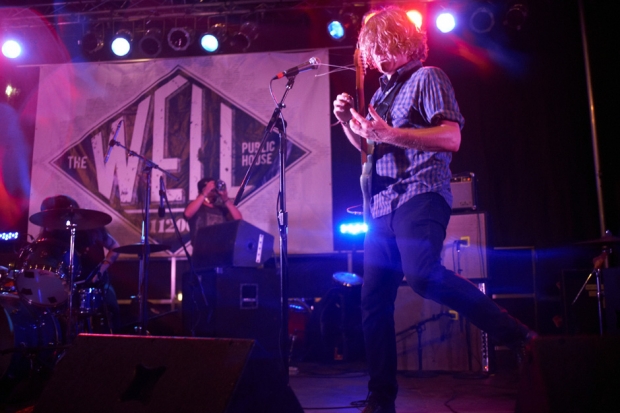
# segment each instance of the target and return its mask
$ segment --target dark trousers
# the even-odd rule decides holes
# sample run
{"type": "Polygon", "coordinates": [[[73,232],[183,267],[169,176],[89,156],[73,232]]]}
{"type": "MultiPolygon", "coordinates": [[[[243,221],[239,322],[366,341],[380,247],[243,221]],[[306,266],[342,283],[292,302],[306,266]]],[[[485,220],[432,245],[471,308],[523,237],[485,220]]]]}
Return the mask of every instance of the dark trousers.
{"type": "Polygon", "coordinates": [[[362,289],[362,321],[370,379],[369,390],[377,395],[394,400],[397,392],[396,370],[397,366],[397,356],[394,317],[394,305],[398,288],[404,276],[414,291],[423,297],[447,306],[467,317],[473,324],[503,343],[510,344],[524,339],[529,329],[511,316],[477,288],[474,284],[442,266],[440,256],[451,211],[443,197],[434,192],[416,196],[391,213],[370,221],[364,247],[364,279],[362,289]]]}

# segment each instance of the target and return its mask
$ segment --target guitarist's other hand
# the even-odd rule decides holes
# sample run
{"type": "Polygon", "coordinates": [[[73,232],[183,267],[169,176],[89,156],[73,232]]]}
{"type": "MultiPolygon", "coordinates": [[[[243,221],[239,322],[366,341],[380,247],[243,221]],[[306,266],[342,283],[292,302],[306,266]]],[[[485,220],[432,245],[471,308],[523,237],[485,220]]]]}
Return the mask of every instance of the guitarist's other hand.
{"type": "Polygon", "coordinates": [[[350,121],[352,117],[351,115],[351,111],[354,102],[353,97],[346,93],[343,93],[338,95],[333,103],[333,112],[335,116],[341,123],[343,122],[345,123],[350,121]]]}
{"type": "Polygon", "coordinates": [[[388,140],[391,128],[378,114],[372,106],[369,106],[368,111],[372,119],[368,120],[353,109],[350,110],[353,117],[350,123],[351,130],[358,135],[366,139],[379,142],[384,142],[388,140]]]}

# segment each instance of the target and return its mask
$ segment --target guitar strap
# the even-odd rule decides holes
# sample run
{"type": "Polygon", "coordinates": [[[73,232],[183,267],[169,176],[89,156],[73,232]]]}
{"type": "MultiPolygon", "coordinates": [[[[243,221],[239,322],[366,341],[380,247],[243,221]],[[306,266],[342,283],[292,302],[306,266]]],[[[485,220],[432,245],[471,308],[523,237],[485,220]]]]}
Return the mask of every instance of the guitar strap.
{"type": "Polygon", "coordinates": [[[374,107],[376,111],[382,119],[386,121],[392,127],[391,119],[389,116],[391,107],[394,101],[395,97],[399,92],[402,87],[409,79],[421,66],[416,66],[408,71],[404,72],[396,79],[395,83],[386,94],[382,100],[379,104],[374,107]]]}

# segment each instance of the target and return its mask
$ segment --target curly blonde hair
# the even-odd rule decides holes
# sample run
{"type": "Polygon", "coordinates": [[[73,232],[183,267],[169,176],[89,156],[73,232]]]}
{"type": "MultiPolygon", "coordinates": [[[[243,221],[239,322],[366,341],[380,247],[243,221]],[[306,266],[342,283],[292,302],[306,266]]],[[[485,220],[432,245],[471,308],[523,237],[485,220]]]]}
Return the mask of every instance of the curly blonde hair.
{"type": "Polygon", "coordinates": [[[404,53],[411,59],[422,61],[426,59],[428,51],[426,33],[420,30],[409,18],[403,9],[393,6],[389,6],[378,10],[369,11],[363,18],[363,23],[358,39],[358,46],[366,65],[370,68],[374,68],[375,64],[371,58],[373,50],[378,48],[391,58],[404,53]]]}

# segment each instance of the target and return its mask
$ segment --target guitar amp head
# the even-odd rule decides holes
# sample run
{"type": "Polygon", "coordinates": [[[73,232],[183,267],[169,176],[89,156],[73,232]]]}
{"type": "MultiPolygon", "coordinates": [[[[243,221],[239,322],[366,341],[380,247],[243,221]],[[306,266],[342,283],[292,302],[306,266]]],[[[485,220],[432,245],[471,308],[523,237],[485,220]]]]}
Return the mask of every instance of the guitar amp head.
{"type": "Polygon", "coordinates": [[[452,210],[477,210],[476,177],[473,172],[468,172],[466,173],[454,174],[451,180],[450,185],[453,196],[452,210]]]}

